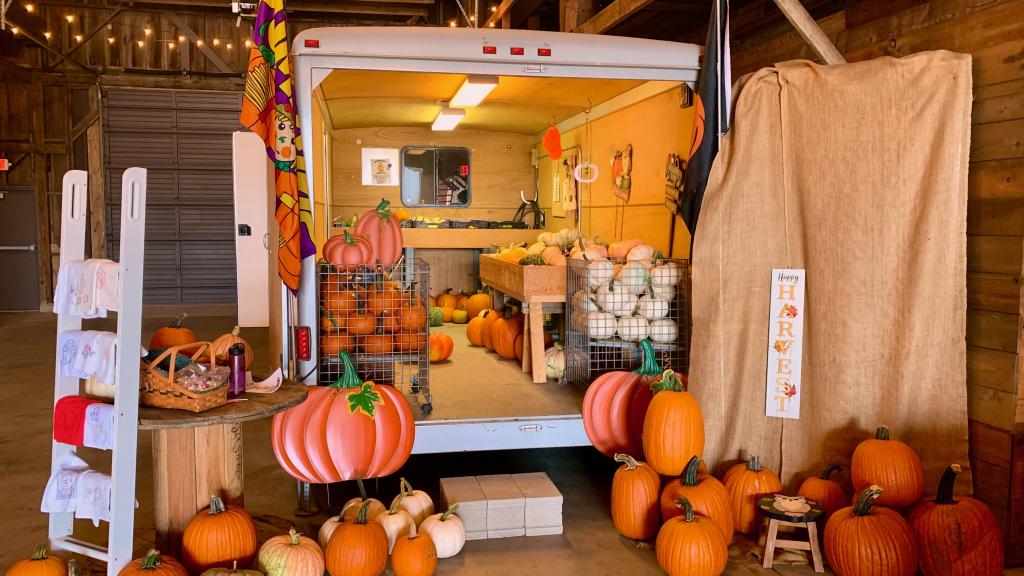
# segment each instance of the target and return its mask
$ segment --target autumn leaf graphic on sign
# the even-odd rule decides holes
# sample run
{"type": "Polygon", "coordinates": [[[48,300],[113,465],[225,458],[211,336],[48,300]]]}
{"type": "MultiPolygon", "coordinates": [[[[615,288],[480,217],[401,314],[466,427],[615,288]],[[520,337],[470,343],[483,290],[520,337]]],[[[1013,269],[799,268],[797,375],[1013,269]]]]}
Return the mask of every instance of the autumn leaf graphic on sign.
{"type": "Polygon", "coordinates": [[[359,391],[350,393],[347,397],[349,406],[349,413],[354,414],[359,410],[372,419],[375,415],[376,406],[383,404],[380,394],[373,390],[373,382],[363,382],[359,391]]]}
{"type": "Polygon", "coordinates": [[[797,394],[797,388],[789,382],[785,382],[783,386],[783,390],[786,397],[791,398],[797,394]]]}
{"type": "Polygon", "coordinates": [[[773,345],[773,349],[778,353],[783,354],[787,353],[793,341],[776,340],[773,345]]]}
{"type": "Polygon", "coordinates": [[[798,313],[798,309],[790,304],[784,304],[782,308],[782,313],[783,317],[793,318],[797,317],[798,313]]]}

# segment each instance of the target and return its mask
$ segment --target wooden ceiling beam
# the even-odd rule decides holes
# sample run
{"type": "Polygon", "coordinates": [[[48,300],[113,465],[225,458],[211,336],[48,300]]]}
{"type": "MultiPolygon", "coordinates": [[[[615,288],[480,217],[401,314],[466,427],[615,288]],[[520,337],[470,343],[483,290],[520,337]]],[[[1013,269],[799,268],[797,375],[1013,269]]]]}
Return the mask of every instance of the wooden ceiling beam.
{"type": "Polygon", "coordinates": [[[485,27],[496,27],[502,20],[505,15],[510,12],[514,5],[516,4],[517,0],[502,0],[495,11],[492,12],[484,24],[485,27]]]}
{"type": "Polygon", "coordinates": [[[789,21],[796,29],[800,35],[811,47],[824,63],[829,65],[845,63],[845,59],[828,37],[824,33],[799,0],[774,0],[776,4],[789,21]]]}
{"type": "MultiPolygon", "coordinates": [[[[354,0],[332,1],[310,1],[294,0],[288,4],[287,9],[289,13],[302,12],[312,12],[336,14],[353,14],[416,17],[429,17],[429,8],[424,6],[425,2],[403,2],[402,4],[354,0]]],[[[155,5],[185,7],[221,8],[227,10],[231,7],[227,2],[220,0],[131,0],[136,6],[145,5],[155,5]]]]}
{"type": "Polygon", "coordinates": [[[574,32],[596,34],[602,34],[613,28],[634,14],[650,5],[654,0],[616,0],[584,23],[570,31],[574,32]]]}

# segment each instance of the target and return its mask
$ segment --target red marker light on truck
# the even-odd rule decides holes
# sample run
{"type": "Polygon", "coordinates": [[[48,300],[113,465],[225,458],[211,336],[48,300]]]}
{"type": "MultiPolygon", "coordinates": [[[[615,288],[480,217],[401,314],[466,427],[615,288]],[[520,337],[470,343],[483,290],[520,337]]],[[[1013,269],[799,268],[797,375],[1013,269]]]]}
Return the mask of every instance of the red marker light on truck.
{"type": "Polygon", "coordinates": [[[320,44],[318,39],[306,39],[303,45],[307,48],[319,48],[320,44]]]}
{"type": "Polygon", "coordinates": [[[299,360],[306,361],[311,360],[311,329],[307,326],[296,327],[295,337],[296,347],[296,355],[299,360]]]}
{"type": "Polygon", "coordinates": [[[525,54],[525,52],[524,48],[520,47],[514,47],[510,48],[510,54],[520,56],[525,54]]]}
{"type": "Polygon", "coordinates": [[[496,46],[483,46],[483,53],[486,54],[496,54],[497,52],[496,46]]]}
{"type": "Polygon", "coordinates": [[[537,55],[540,56],[549,57],[553,54],[550,48],[538,48],[537,51],[537,55]]]}

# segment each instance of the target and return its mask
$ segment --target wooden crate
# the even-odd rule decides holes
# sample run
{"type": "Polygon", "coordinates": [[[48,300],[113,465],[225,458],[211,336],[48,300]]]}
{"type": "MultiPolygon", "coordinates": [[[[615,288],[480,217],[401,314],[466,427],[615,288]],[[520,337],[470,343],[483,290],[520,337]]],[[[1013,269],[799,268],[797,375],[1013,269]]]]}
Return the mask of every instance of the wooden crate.
{"type": "Polygon", "coordinates": [[[523,302],[564,302],[566,293],[566,268],[561,266],[525,266],[501,261],[493,255],[480,255],[480,277],[482,282],[489,287],[523,302]]]}

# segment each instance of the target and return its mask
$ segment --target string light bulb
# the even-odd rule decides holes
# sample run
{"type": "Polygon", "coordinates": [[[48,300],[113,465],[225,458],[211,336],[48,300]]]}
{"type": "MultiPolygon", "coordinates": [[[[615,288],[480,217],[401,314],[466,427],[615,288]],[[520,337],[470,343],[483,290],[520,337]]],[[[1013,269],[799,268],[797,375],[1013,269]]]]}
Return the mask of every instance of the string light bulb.
{"type": "Polygon", "coordinates": [[[66,14],[65,16],[65,20],[70,24],[74,22],[76,17],[72,14],[66,14]]]}
{"type": "Polygon", "coordinates": [[[495,27],[495,23],[494,22],[490,22],[486,25],[490,28],[494,28],[495,27]]]}
{"type": "Polygon", "coordinates": [[[226,49],[230,51],[231,50],[233,49],[233,44],[231,43],[227,43],[225,47],[226,47],[226,49]]]}
{"type": "Polygon", "coordinates": [[[142,40],[138,40],[136,43],[139,48],[144,48],[145,44],[146,43],[142,40]]]}
{"type": "Polygon", "coordinates": [[[145,36],[148,37],[152,34],[152,29],[149,27],[145,27],[143,30],[145,36]]]}
{"type": "Polygon", "coordinates": [[[13,26],[10,28],[12,35],[17,35],[20,33],[20,29],[17,27],[13,26]]]}
{"type": "Polygon", "coordinates": [[[457,24],[456,20],[452,20],[450,21],[449,22],[449,27],[456,27],[457,25],[457,24]]]}
{"type": "Polygon", "coordinates": [[[470,22],[476,22],[476,17],[475,15],[471,15],[469,18],[470,22]]]}
{"type": "Polygon", "coordinates": [[[30,13],[34,12],[35,8],[34,4],[30,3],[26,3],[24,6],[25,11],[29,13],[30,13]]]}
{"type": "Polygon", "coordinates": [[[77,43],[81,43],[83,40],[83,36],[80,34],[76,34],[75,33],[74,38],[77,43]]]}
{"type": "Polygon", "coordinates": [[[48,31],[44,31],[43,35],[47,41],[51,39],[52,37],[52,33],[48,31]]]}
{"type": "Polygon", "coordinates": [[[496,12],[498,8],[496,5],[492,5],[490,8],[490,10],[492,13],[496,12]]]}
{"type": "Polygon", "coordinates": [[[213,44],[213,46],[218,46],[220,45],[220,41],[218,38],[214,38],[212,42],[213,44]]]}
{"type": "Polygon", "coordinates": [[[108,44],[112,45],[115,43],[115,39],[113,36],[109,36],[107,39],[108,44]]]}
{"type": "Polygon", "coordinates": [[[198,39],[194,42],[197,46],[201,47],[204,45],[204,41],[202,39],[198,39]]]}
{"type": "Polygon", "coordinates": [[[175,42],[171,41],[167,44],[168,49],[173,50],[177,47],[176,46],[175,42]]]}
{"type": "Polygon", "coordinates": [[[186,37],[183,35],[179,35],[178,37],[178,41],[181,43],[185,43],[186,41],[186,37]]]}
{"type": "Polygon", "coordinates": [[[251,40],[247,39],[246,41],[245,39],[244,45],[247,49],[252,47],[253,43],[251,40]]]}

